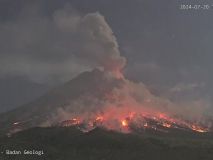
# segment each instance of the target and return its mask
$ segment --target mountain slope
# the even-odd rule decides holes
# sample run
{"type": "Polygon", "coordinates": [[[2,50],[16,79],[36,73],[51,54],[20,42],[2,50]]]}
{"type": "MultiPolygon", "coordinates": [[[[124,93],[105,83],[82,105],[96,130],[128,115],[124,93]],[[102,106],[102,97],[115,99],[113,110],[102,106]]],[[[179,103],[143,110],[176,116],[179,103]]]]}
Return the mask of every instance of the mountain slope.
{"type": "Polygon", "coordinates": [[[56,88],[50,91],[43,96],[32,102],[17,108],[17,109],[1,114],[0,115],[1,119],[0,120],[0,132],[6,132],[12,127],[14,123],[20,123],[24,124],[24,127],[27,128],[39,125],[48,119],[52,115],[58,110],[56,109],[70,107],[69,104],[73,101],[81,98],[82,97],[87,95],[101,99],[104,99],[105,93],[109,93],[113,89],[120,86],[122,83],[122,79],[116,79],[108,78],[105,73],[97,69],[90,72],[85,72],[68,82],[63,85],[56,88]]]}
{"type": "Polygon", "coordinates": [[[153,95],[146,88],[143,84],[136,84],[131,82],[123,77],[119,78],[108,72],[101,71],[95,68],[92,72],[85,72],[68,82],[50,91],[43,96],[32,102],[9,112],[0,115],[0,134],[12,134],[21,130],[39,126],[48,127],[62,124],[62,126],[70,126],[75,125],[79,126],[81,130],[88,131],[97,126],[101,126],[110,129],[123,132],[144,132],[144,130],[150,130],[154,132],[164,132],[168,133],[171,132],[175,133],[190,132],[188,133],[195,132],[203,133],[211,131],[205,126],[197,124],[193,122],[187,121],[183,118],[181,119],[177,119],[161,112],[160,106],[164,109],[168,110],[168,102],[153,95]]]}

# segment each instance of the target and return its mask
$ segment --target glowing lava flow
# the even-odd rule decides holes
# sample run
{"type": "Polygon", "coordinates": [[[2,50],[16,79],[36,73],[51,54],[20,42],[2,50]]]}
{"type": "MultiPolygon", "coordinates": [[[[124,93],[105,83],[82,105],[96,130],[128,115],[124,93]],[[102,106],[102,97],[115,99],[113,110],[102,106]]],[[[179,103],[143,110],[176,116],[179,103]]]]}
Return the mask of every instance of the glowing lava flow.
{"type": "Polygon", "coordinates": [[[162,124],[164,127],[171,128],[172,125],[168,123],[164,123],[162,124]]]}
{"type": "Polygon", "coordinates": [[[96,117],[85,120],[83,117],[79,118],[73,118],[69,120],[64,121],[59,125],[64,127],[73,126],[77,126],[84,129],[81,130],[88,131],[95,128],[96,127],[102,127],[107,129],[120,131],[123,132],[131,132],[132,128],[132,126],[137,129],[151,129],[159,131],[167,131],[171,128],[181,130],[197,132],[201,133],[208,132],[209,132],[209,129],[201,126],[197,124],[191,123],[178,119],[172,118],[166,115],[161,113],[153,114],[152,115],[147,113],[139,114],[134,113],[136,112],[131,112],[129,115],[125,116],[120,116],[116,117],[112,116],[106,116],[105,114],[96,116],[96,117]]]}
{"type": "Polygon", "coordinates": [[[98,116],[98,118],[97,116],[95,120],[98,122],[101,122],[105,119],[101,116],[98,116]]]}
{"type": "Polygon", "coordinates": [[[81,124],[81,123],[80,119],[76,118],[73,118],[69,120],[62,121],[59,125],[63,127],[75,126],[81,124]]]}
{"type": "Polygon", "coordinates": [[[128,123],[127,120],[122,120],[121,123],[123,127],[128,127],[128,123]]]}
{"type": "Polygon", "coordinates": [[[194,131],[202,133],[208,132],[208,129],[205,129],[195,125],[192,125],[191,129],[194,131]]]}

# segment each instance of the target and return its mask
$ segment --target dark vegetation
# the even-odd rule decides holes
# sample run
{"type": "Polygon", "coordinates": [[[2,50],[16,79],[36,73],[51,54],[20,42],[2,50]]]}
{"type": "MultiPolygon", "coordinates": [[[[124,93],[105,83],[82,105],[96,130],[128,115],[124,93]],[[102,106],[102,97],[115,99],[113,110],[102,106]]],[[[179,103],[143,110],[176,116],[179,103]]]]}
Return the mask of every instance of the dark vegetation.
{"type": "Polygon", "coordinates": [[[33,128],[15,134],[10,137],[1,137],[0,142],[1,150],[10,149],[22,150],[27,149],[33,149],[44,150],[45,155],[41,156],[34,155],[26,156],[21,155],[15,156],[9,156],[2,153],[0,159],[3,160],[72,160],[213,160],[213,140],[212,135],[198,135],[190,136],[189,134],[185,135],[181,134],[172,136],[173,135],[156,135],[148,133],[138,134],[125,134],[112,131],[107,131],[101,128],[97,128],[87,133],[83,133],[74,127],[61,128],[59,127],[52,127],[50,128],[33,128]]]}

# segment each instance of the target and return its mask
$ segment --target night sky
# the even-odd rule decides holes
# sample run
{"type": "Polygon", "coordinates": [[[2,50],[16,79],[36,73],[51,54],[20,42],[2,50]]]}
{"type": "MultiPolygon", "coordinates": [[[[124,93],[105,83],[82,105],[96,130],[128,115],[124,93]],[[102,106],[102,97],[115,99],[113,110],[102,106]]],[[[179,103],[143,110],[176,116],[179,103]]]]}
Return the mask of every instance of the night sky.
{"type": "MultiPolygon", "coordinates": [[[[0,112],[8,110],[30,101],[41,95],[51,88],[61,84],[71,79],[80,73],[99,66],[99,62],[94,61],[90,56],[83,54],[82,46],[87,45],[89,38],[81,30],[75,31],[74,24],[81,17],[90,14],[102,16],[109,25],[115,36],[120,50],[121,56],[126,57],[127,63],[124,69],[124,73],[128,79],[133,81],[142,82],[156,95],[169,98],[173,101],[179,101],[183,102],[192,101],[201,101],[209,105],[210,110],[213,110],[212,102],[213,94],[213,75],[211,71],[213,67],[213,44],[213,9],[207,10],[179,10],[180,4],[190,3],[194,4],[211,2],[206,0],[197,1],[189,0],[185,1],[163,0],[159,1],[153,0],[59,0],[21,0],[17,1],[11,0],[0,0],[0,112]]],[[[85,30],[89,27],[97,27],[95,20],[91,20],[85,24],[85,30]]],[[[94,47],[97,51],[103,49],[107,50],[107,46],[101,46],[101,41],[96,43],[94,47]]]]}

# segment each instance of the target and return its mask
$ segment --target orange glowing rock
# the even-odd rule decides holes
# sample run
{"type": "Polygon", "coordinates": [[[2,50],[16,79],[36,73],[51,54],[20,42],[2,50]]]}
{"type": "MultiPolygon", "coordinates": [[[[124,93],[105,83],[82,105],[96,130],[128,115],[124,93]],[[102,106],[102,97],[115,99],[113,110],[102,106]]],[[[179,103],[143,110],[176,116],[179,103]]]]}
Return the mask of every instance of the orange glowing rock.
{"type": "Polygon", "coordinates": [[[165,127],[170,128],[171,126],[171,124],[167,123],[165,123],[161,124],[165,127]]]}
{"type": "Polygon", "coordinates": [[[195,125],[192,125],[191,128],[192,130],[197,132],[204,133],[209,131],[207,130],[195,125]]]}
{"type": "Polygon", "coordinates": [[[98,118],[97,116],[95,120],[97,121],[101,121],[101,122],[105,119],[101,116],[98,116],[98,118]]]}
{"type": "Polygon", "coordinates": [[[127,127],[128,126],[128,122],[126,120],[122,120],[121,123],[123,127],[127,127]]]}
{"type": "Polygon", "coordinates": [[[80,120],[76,118],[72,118],[74,119],[71,119],[71,124],[74,125],[80,124],[80,120]]]}

